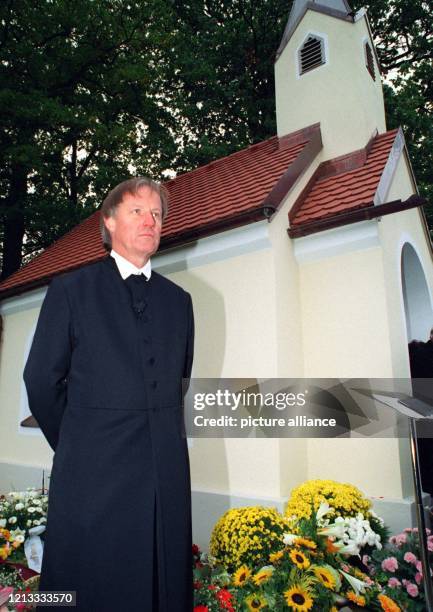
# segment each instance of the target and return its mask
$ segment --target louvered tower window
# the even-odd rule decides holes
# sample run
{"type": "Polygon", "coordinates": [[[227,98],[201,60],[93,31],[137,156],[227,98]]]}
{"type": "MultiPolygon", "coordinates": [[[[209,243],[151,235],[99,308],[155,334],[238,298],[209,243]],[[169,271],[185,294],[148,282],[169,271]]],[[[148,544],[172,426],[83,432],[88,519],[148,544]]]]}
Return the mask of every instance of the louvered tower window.
{"type": "Polygon", "coordinates": [[[373,52],[371,47],[369,43],[367,41],[365,44],[365,55],[366,67],[368,71],[373,79],[374,80],[376,80],[373,52]]]}
{"type": "Polygon", "coordinates": [[[325,60],[324,41],[319,36],[309,35],[307,39],[299,50],[299,57],[300,73],[301,75],[321,65],[325,64],[325,60]]]}

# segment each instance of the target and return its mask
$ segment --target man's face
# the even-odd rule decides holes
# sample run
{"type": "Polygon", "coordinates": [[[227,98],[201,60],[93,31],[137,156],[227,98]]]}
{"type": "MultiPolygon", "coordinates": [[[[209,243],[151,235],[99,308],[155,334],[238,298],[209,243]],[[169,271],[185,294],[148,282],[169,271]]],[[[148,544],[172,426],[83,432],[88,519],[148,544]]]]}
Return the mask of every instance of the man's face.
{"type": "Polygon", "coordinates": [[[116,210],[114,216],[104,219],[105,224],[111,235],[112,248],[118,253],[140,268],[156,251],[159,245],[162,223],[162,212],[161,201],[158,193],[148,187],[142,187],[136,195],[126,194],[116,210]]]}

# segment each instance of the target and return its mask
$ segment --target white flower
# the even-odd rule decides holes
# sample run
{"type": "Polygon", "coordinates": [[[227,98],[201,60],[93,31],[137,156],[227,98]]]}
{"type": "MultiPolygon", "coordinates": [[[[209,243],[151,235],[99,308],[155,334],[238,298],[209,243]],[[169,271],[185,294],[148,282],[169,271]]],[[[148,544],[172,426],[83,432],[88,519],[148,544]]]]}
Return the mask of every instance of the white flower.
{"type": "Polygon", "coordinates": [[[26,525],[27,527],[31,527],[32,526],[32,522],[31,520],[27,520],[26,525]]]}
{"type": "Polygon", "coordinates": [[[344,576],[351,586],[358,596],[359,593],[363,593],[368,585],[364,582],[354,577],[340,569],[340,573],[344,576]]]}
{"type": "Polygon", "coordinates": [[[0,528],[5,528],[6,526],[6,519],[0,519],[0,528]]]}
{"type": "Polygon", "coordinates": [[[298,535],[289,533],[285,533],[287,534],[284,534],[283,541],[286,546],[290,546],[294,544],[294,543],[299,537],[298,535]]]}
{"type": "Polygon", "coordinates": [[[316,517],[317,521],[319,521],[327,514],[331,511],[331,508],[327,502],[322,502],[319,507],[316,513],[316,517]]]}
{"type": "Polygon", "coordinates": [[[360,549],[354,540],[350,540],[346,543],[343,543],[341,546],[339,542],[334,542],[333,544],[338,547],[338,552],[341,554],[357,556],[359,556],[360,549]]]}
{"type": "Polygon", "coordinates": [[[21,502],[20,502],[16,504],[15,507],[16,510],[20,510],[24,508],[24,504],[21,502]]]}
{"type": "Polygon", "coordinates": [[[36,508],[32,506],[31,506],[26,510],[30,513],[31,513],[35,512],[36,508]]]}
{"type": "Polygon", "coordinates": [[[14,524],[17,522],[17,517],[15,516],[13,516],[8,519],[8,521],[9,523],[14,524]]]}
{"type": "Polygon", "coordinates": [[[334,523],[320,529],[318,530],[318,534],[332,536],[341,539],[345,536],[346,532],[346,527],[347,527],[345,519],[341,517],[337,517],[334,523]]]}

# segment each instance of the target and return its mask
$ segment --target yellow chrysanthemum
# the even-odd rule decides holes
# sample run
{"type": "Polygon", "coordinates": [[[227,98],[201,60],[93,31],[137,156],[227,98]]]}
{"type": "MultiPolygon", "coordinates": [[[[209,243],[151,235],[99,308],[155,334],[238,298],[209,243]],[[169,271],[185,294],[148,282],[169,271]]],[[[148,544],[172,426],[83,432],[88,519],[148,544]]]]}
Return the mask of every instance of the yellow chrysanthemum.
{"type": "Polygon", "coordinates": [[[286,591],[284,593],[287,605],[291,608],[296,612],[308,612],[313,606],[313,600],[308,592],[308,591],[297,585],[295,585],[286,591]]]}
{"type": "Polygon", "coordinates": [[[302,551],[295,549],[294,549],[289,552],[289,556],[290,558],[296,566],[300,569],[306,569],[310,566],[310,562],[308,558],[306,557],[302,551]]]}
{"type": "Polygon", "coordinates": [[[338,610],[336,606],[332,606],[330,610],[330,612],[338,612],[338,610]]]}
{"type": "Polygon", "coordinates": [[[301,517],[310,518],[312,509],[312,502],[316,512],[322,502],[328,503],[331,509],[330,517],[334,516],[356,516],[359,512],[368,517],[371,506],[371,502],[365,498],[361,491],[352,485],[329,480],[310,480],[303,483],[292,491],[291,496],[288,502],[285,513],[293,523],[301,517]]]}
{"type": "Polygon", "coordinates": [[[275,563],[279,561],[283,556],[284,554],[284,550],[281,550],[274,553],[271,553],[269,556],[269,560],[271,563],[275,563]]]}
{"type": "Polygon", "coordinates": [[[274,571],[272,567],[267,567],[260,569],[253,577],[253,581],[256,585],[260,585],[268,581],[271,576],[272,576],[273,572],[274,571]]]}
{"type": "Polygon", "coordinates": [[[385,595],[382,594],[378,596],[378,599],[384,612],[401,612],[401,608],[389,597],[385,595]]]}
{"type": "Polygon", "coordinates": [[[232,580],[234,585],[237,586],[242,586],[251,576],[251,572],[249,568],[245,565],[244,565],[239,568],[236,571],[233,575],[232,580]]]}
{"type": "Polygon", "coordinates": [[[311,550],[315,550],[317,548],[317,544],[312,540],[307,538],[299,537],[294,541],[294,546],[299,547],[303,547],[307,548],[311,550]]]}
{"type": "Polygon", "coordinates": [[[326,587],[331,590],[335,588],[336,584],[335,576],[330,572],[326,567],[317,566],[313,567],[313,571],[318,580],[326,587]]]}
{"type": "Polygon", "coordinates": [[[274,508],[269,508],[255,506],[249,507],[235,508],[228,510],[217,522],[212,532],[210,544],[210,552],[230,573],[241,565],[256,566],[266,563],[271,552],[283,545],[283,538],[288,528],[287,520],[274,508]]]}
{"type": "Polygon", "coordinates": [[[364,597],[360,595],[357,595],[354,591],[350,591],[346,593],[347,600],[348,599],[359,606],[360,607],[365,607],[366,603],[366,601],[364,597]]]}
{"type": "Polygon", "coordinates": [[[265,597],[258,593],[251,593],[244,601],[245,605],[246,604],[248,611],[252,612],[254,611],[261,610],[266,607],[268,603],[265,597]]]}

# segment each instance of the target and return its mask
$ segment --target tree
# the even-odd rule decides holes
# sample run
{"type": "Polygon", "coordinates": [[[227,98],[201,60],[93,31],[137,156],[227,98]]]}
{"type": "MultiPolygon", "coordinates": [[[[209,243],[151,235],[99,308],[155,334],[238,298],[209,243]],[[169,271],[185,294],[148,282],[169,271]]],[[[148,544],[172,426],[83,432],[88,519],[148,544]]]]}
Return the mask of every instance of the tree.
{"type": "Polygon", "coordinates": [[[105,0],[10,0],[0,5],[0,32],[1,124],[0,149],[3,162],[0,171],[0,211],[3,235],[3,279],[18,268],[22,258],[44,247],[91,212],[109,188],[129,173],[128,169],[132,164],[140,172],[151,174],[170,164],[175,147],[173,132],[175,119],[160,99],[166,83],[165,74],[160,68],[159,41],[163,35],[164,23],[159,21],[163,14],[164,2],[105,0]]]}
{"type": "Polygon", "coordinates": [[[367,5],[369,17],[375,37],[375,42],[382,69],[382,75],[387,81],[384,88],[388,128],[392,129],[401,125],[404,131],[413,167],[421,195],[427,198],[426,214],[431,228],[433,228],[433,36],[433,13],[431,3],[419,0],[357,0],[352,2],[353,9],[357,9],[367,5]]]}

